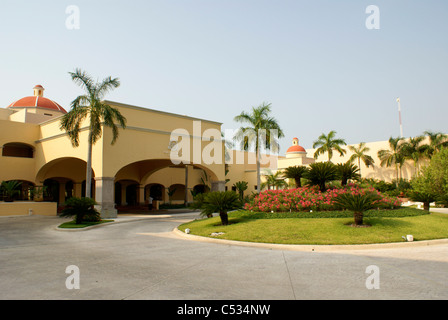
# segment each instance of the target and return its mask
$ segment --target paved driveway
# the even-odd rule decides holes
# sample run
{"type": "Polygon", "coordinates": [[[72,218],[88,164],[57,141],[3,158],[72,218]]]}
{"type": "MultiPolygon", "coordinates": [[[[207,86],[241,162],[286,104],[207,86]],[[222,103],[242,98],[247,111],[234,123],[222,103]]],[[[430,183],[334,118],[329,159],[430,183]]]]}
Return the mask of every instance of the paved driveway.
{"type": "Polygon", "coordinates": [[[331,251],[321,252],[280,250],[191,241],[176,237],[171,231],[182,222],[196,218],[196,213],[154,217],[104,226],[83,231],[69,232],[54,229],[64,220],[60,218],[39,216],[0,218],[0,299],[194,299],[252,299],[281,300],[308,299],[448,299],[448,244],[400,248],[331,251]],[[69,290],[66,286],[66,280],[73,275],[66,273],[66,268],[72,265],[79,267],[80,288],[69,290]],[[365,283],[379,285],[368,288],[365,283]]]}

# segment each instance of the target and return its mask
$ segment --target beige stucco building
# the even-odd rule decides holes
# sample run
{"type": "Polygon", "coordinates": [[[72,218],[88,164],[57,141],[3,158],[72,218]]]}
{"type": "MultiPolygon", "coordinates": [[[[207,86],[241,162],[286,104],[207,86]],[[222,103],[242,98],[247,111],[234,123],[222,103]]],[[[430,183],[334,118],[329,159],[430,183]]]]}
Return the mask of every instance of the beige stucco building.
{"type": "MultiPolygon", "coordinates": [[[[177,203],[192,200],[192,192],[208,188],[212,190],[225,190],[225,170],[224,149],[221,137],[215,137],[207,132],[221,132],[221,123],[109,101],[105,101],[111,106],[117,108],[127,120],[126,129],[120,129],[119,138],[115,144],[111,146],[112,134],[111,129],[103,128],[103,135],[93,147],[92,164],[92,174],[93,196],[97,202],[103,217],[114,217],[117,213],[117,207],[127,205],[146,205],[150,197],[163,202],[171,201],[177,203]],[[204,155],[211,154],[212,160],[195,156],[197,149],[204,155]],[[176,151],[176,143],[184,147],[176,151]]],[[[0,108],[0,145],[2,153],[0,159],[0,181],[18,180],[22,182],[22,191],[18,200],[30,200],[29,187],[46,187],[45,199],[63,204],[67,198],[74,196],[80,197],[84,195],[86,171],[88,122],[82,125],[79,147],[73,148],[66,132],[60,130],[60,119],[67,111],[58,104],[44,96],[44,87],[35,86],[33,95],[18,100],[5,108],[0,108]]]]}
{"type": "MultiPolygon", "coordinates": [[[[227,150],[227,157],[220,123],[106,100],[110,106],[117,108],[127,120],[126,129],[120,129],[118,140],[111,146],[112,134],[110,128],[103,128],[103,135],[93,147],[92,162],[92,183],[93,196],[103,217],[115,217],[118,209],[124,206],[146,206],[151,198],[159,203],[182,203],[192,201],[194,193],[210,190],[231,190],[237,181],[248,181],[246,195],[257,191],[256,162],[255,153],[232,150],[227,150]]],[[[85,196],[88,122],[82,123],[79,147],[73,147],[66,132],[60,129],[60,119],[67,111],[56,102],[46,97],[42,86],[38,85],[33,88],[33,95],[15,101],[5,108],[0,108],[0,181],[19,180],[22,189],[15,207],[22,209],[12,213],[10,204],[0,203],[0,215],[37,213],[44,214],[56,214],[56,206],[48,207],[48,201],[62,205],[67,198],[85,196]],[[44,187],[45,193],[38,192],[33,196],[29,190],[41,191],[44,187]],[[20,199],[26,201],[19,206],[20,199]],[[31,199],[44,201],[30,202],[31,199]]],[[[295,138],[285,155],[263,155],[261,163],[262,174],[283,170],[289,166],[308,165],[316,161],[327,161],[326,153],[314,160],[314,149],[306,149],[299,145],[299,139],[295,138]]],[[[390,181],[396,178],[395,167],[381,167],[377,154],[379,150],[389,148],[388,141],[366,143],[375,162],[373,167],[367,167],[361,162],[361,177],[390,181]]],[[[413,164],[409,162],[402,167],[402,177],[410,179],[414,171],[413,164]]],[[[334,155],[332,162],[337,163],[347,162],[351,154],[349,150],[344,156],[334,155]]]]}

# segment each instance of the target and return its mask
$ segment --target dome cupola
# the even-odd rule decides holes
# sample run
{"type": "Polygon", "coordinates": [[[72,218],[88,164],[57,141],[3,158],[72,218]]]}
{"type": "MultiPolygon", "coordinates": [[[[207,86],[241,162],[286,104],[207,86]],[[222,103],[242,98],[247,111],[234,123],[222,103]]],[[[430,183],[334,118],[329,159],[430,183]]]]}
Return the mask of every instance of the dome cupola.
{"type": "Polygon", "coordinates": [[[8,108],[16,109],[29,108],[41,109],[45,110],[45,109],[58,112],[64,114],[68,112],[57,103],[54,101],[44,97],[44,88],[40,85],[36,85],[33,89],[35,94],[32,96],[25,97],[14,102],[9,105],[8,108]]]}

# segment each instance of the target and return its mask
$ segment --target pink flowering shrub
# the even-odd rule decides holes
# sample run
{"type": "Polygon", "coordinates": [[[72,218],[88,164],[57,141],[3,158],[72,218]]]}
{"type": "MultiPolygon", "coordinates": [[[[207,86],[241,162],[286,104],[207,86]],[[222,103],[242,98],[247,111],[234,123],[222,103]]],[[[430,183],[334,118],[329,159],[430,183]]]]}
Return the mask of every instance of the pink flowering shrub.
{"type": "Polygon", "coordinates": [[[317,186],[311,187],[307,186],[295,189],[271,190],[261,191],[250,203],[246,203],[244,209],[257,212],[285,212],[316,211],[329,211],[342,210],[334,201],[338,195],[348,192],[354,194],[363,194],[367,192],[372,192],[376,193],[380,196],[380,200],[374,202],[376,207],[382,209],[391,209],[401,207],[401,201],[397,198],[387,196],[382,194],[374,188],[362,188],[355,184],[348,184],[347,186],[338,188],[329,189],[322,193],[317,186]]]}

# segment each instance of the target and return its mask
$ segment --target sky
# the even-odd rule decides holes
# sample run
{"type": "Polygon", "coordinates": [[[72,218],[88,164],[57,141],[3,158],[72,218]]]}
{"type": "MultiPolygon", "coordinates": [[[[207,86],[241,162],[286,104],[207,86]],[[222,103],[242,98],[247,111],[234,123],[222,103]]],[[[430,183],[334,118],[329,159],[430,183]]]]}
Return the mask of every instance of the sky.
{"type": "Polygon", "coordinates": [[[32,95],[32,89],[37,83],[46,87],[45,95],[69,110],[71,101],[83,91],[70,79],[68,72],[80,68],[99,80],[109,76],[120,78],[121,86],[106,96],[108,100],[220,122],[223,130],[236,130],[240,125],[234,121],[234,116],[264,103],[271,103],[273,117],[277,120],[285,135],[280,141],[280,154],[284,154],[295,136],[304,148],[310,148],[319,135],[333,130],[349,144],[387,140],[400,135],[397,97],[400,97],[404,137],[418,136],[426,130],[447,132],[448,106],[448,22],[448,2],[444,0],[417,1],[413,0],[148,0],[39,1],[2,0],[0,15],[0,107],[5,107],[21,97],[32,95]],[[66,9],[70,6],[76,6],[79,15],[66,9]],[[366,11],[369,5],[375,5],[378,11],[366,11]],[[366,22],[375,24],[376,29],[367,28],[366,22]]]}

